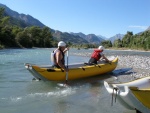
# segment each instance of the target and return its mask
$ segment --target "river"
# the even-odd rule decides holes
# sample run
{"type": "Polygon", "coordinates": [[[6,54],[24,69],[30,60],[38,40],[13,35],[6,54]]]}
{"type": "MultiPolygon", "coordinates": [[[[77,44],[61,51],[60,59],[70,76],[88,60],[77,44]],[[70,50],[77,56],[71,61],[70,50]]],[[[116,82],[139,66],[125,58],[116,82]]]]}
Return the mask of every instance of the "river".
{"type": "MultiPolygon", "coordinates": [[[[59,86],[57,82],[48,81],[46,82],[40,81],[36,81],[32,80],[33,76],[25,69],[24,64],[27,63],[36,64],[40,65],[51,64],[50,57],[50,52],[54,49],[52,48],[41,49],[37,48],[35,49],[6,49],[0,50],[0,113],[135,113],[135,111],[128,110],[121,105],[118,101],[111,106],[111,97],[105,89],[103,84],[104,80],[113,82],[114,81],[122,82],[129,81],[145,76],[150,76],[150,52],[145,52],[126,50],[122,51],[116,50],[105,50],[104,52],[107,57],[111,59],[113,57],[118,56],[119,60],[117,68],[112,73],[108,73],[103,75],[70,82],[68,87],[63,87],[59,86]]],[[[69,49],[69,63],[88,62],[90,56],[93,50],[91,49],[81,49],[79,50],[75,49],[69,49]]]]}

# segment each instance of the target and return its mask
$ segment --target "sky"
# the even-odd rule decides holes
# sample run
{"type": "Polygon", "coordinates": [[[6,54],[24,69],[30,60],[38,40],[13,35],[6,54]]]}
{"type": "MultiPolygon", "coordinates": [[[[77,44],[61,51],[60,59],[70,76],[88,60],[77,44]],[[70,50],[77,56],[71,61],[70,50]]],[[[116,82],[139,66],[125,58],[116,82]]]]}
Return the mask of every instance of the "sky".
{"type": "Polygon", "coordinates": [[[77,33],[81,32],[85,34],[85,35],[92,34],[106,36],[104,37],[109,38],[117,34],[126,34],[128,30],[129,31],[133,32],[133,34],[135,34],[145,30],[150,26],[150,0],[38,0],[0,0],[0,3],[5,5],[14,11],[15,11],[21,14],[31,15],[33,17],[37,19],[45,25],[55,30],[58,30],[62,32],[72,32],[77,33]]]}

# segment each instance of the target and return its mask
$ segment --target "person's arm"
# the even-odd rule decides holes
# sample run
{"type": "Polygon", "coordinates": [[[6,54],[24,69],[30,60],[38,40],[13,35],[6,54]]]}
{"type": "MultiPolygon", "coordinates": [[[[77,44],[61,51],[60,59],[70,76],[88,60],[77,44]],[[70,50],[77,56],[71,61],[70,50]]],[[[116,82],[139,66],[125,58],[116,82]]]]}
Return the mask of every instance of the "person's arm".
{"type": "Polygon", "coordinates": [[[66,65],[63,65],[61,61],[62,57],[62,55],[60,51],[59,50],[56,54],[56,62],[64,71],[68,72],[68,69],[64,66],[66,65]]]}
{"type": "Polygon", "coordinates": [[[102,55],[103,59],[104,59],[108,62],[110,63],[111,61],[108,60],[108,58],[106,58],[104,54],[102,55]]]}
{"type": "Polygon", "coordinates": [[[66,51],[68,51],[70,49],[68,48],[70,47],[66,47],[63,52],[64,52],[65,55],[66,51]]]}

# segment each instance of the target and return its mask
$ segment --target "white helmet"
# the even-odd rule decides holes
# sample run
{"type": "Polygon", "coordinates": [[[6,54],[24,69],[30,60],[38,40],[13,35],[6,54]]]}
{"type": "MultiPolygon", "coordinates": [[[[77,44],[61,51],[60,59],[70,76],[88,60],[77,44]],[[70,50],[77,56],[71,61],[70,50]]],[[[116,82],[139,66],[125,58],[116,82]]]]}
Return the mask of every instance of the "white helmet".
{"type": "Polygon", "coordinates": [[[66,46],[66,43],[62,41],[61,40],[58,44],[58,47],[62,47],[66,46]]]}
{"type": "Polygon", "coordinates": [[[99,50],[103,50],[106,49],[102,46],[99,46],[98,48],[99,50]]]}

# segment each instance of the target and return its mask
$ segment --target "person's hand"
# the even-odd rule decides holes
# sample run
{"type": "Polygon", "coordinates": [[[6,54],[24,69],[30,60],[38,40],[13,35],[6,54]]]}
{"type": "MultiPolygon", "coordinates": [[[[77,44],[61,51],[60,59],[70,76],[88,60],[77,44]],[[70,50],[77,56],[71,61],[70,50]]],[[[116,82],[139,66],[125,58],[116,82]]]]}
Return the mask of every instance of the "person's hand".
{"type": "Polygon", "coordinates": [[[108,61],[109,64],[111,64],[111,61],[108,61]]]}
{"type": "Polygon", "coordinates": [[[70,50],[69,49],[69,47],[65,48],[66,51],[70,50]]]}
{"type": "Polygon", "coordinates": [[[63,52],[65,53],[65,52],[69,50],[69,47],[66,47],[63,52]]]}
{"type": "Polygon", "coordinates": [[[67,68],[65,68],[64,71],[67,72],[70,70],[67,68]]]}
{"type": "Polygon", "coordinates": [[[108,60],[104,60],[107,62],[105,63],[110,63],[110,61],[108,60]]]}

